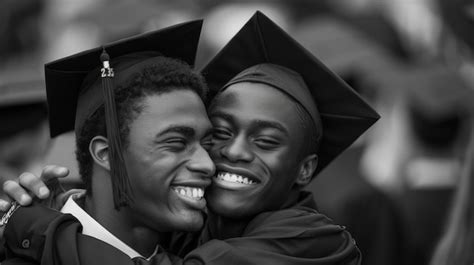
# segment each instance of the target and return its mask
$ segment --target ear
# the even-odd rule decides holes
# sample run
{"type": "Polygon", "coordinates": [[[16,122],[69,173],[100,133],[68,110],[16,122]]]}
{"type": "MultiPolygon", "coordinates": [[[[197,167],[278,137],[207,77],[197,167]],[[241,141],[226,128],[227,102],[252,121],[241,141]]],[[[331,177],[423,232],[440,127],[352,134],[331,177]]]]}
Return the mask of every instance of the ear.
{"type": "Polygon", "coordinates": [[[317,167],[318,161],[318,156],[315,154],[311,154],[309,155],[303,159],[300,165],[298,175],[296,180],[295,183],[299,185],[304,186],[308,184],[312,179],[312,177],[317,167]]]}
{"type": "Polygon", "coordinates": [[[110,171],[109,155],[108,150],[108,139],[102,136],[95,136],[90,142],[89,147],[89,151],[95,163],[104,169],[108,171],[110,171]]]}

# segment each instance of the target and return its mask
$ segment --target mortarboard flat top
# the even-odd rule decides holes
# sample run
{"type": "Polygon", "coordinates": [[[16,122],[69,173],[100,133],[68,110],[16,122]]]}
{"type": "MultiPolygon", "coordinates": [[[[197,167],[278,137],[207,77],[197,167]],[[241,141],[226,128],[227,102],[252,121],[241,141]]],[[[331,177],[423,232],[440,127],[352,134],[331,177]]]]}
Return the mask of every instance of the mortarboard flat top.
{"type": "Polygon", "coordinates": [[[366,130],[379,119],[379,115],[344,82],[272,21],[260,12],[257,12],[220,52],[212,60],[202,71],[210,89],[211,100],[221,88],[235,76],[247,68],[264,63],[269,63],[283,66],[300,74],[306,83],[318,108],[321,117],[323,128],[323,135],[318,154],[319,160],[317,174],[324,168],[337,156],[348,147],[366,130]]]}
{"type": "MultiPolygon", "coordinates": [[[[79,53],[47,64],[45,66],[45,76],[48,102],[50,113],[50,121],[51,137],[73,130],[75,125],[77,103],[82,92],[84,80],[91,71],[97,71],[97,77],[99,80],[99,69],[101,65],[100,56],[104,48],[110,56],[112,67],[114,67],[114,58],[140,52],[157,52],[162,55],[167,57],[179,59],[193,66],[202,25],[202,20],[198,20],[177,25],[163,29],[125,39],[79,53]]],[[[77,112],[84,112],[86,116],[91,114],[98,108],[97,103],[93,106],[88,106],[87,109],[78,109],[77,112]]],[[[90,100],[97,100],[101,101],[102,94],[99,90],[94,97],[90,96],[90,100]]]]}

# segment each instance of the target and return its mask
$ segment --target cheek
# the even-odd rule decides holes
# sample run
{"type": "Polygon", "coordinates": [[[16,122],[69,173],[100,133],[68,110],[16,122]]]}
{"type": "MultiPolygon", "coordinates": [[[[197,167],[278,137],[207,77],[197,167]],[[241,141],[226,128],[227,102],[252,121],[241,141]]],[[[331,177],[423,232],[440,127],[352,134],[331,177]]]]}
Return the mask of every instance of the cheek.
{"type": "Polygon", "coordinates": [[[134,190],[134,195],[139,198],[148,197],[161,197],[165,195],[167,187],[171,181],[171,177],[175,168],[172,166],[177,163],[175,158],[167,156],[158,156],[146,151],[140,154],[136,153],[129,155],[126,161],[127,169],[132,187],[134,190]]]}
{"type": "Polygon", "coordinates": [[[259,156],[261,160],[265,165],[270,172],[272,179],[278,176],[282,175],[286,175],[290,172],[293,171],[296,166],[296,162],[297,158],[292,156],[288,151],[288,149],[283,149],[270,153],[266,153],[260,152],[259,156]]]}

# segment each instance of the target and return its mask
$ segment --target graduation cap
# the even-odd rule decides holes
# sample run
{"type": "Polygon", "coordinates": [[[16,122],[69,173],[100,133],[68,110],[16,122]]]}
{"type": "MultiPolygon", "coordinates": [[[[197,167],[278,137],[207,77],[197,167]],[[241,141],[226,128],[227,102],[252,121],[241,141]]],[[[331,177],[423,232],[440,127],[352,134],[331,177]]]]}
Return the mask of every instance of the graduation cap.
{"type": "Polygon", "coordinates": [[[0,119],[2,124],[0,128],[0,138],[6,138],[28,129],[35,127],[47,119],[46,93],[43,80],[31,80],[11,81],[9,82],[0,82],[0,119]]]}
{"type": "Polygon", "coordinates": [[[132,198],[126,169],[122,154],[114,96],[114,90],[131,76],[141,71],[145,67],[154,63],[161,56],[178,59],[190,65],[194,64],[202,24],[201,20],[179,24],[174,26],[125,39],[92,49],[49,63],[45,65],[45,77],[49,112],[51,137],[75,129],[77,135],[82,128],[84,122],[102,106],[105,106],[105,118],[110,157],[112,181],[115,207],[118,208],[128,204],[132,198]]]}
{"type": "MultiPolygon", "coordinates": [[[[340,78],[332,72],[310,53],[261,12],[257,12],[219,53],[209,63],[202,71],[209,86],[211,99],[231,80],[249,67],[273,80],[274,76],[270,76],[260,67],[255,66],[265,64],[278,65],[272,69],[279,68],[290,75],[295,72],[303,79],[306,86],[301,86],[294,88],[281,86],[281,82],[276,86],[288,94],[301,104],[315,120],[311,108],[316,107],[322,121],[323,133],[318,152],[319,162],[315,175],[327,166],[330,162],[350,145],[379,118],[378,114],[356,93],[340,78]],[[304,95],[310,95],[305,100],[304,95]]],[[[299,83],[294,80],[288,83],[299,83]]]]}

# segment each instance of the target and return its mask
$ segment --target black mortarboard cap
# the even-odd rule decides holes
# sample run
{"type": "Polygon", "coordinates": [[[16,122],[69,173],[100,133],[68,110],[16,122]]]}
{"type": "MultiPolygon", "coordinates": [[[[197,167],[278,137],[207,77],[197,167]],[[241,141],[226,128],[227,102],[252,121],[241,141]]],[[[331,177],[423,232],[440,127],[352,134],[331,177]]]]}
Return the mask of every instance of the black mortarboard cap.
{"type": "Polygon", "coordinates": [[[178,59],[190,65],[194,65],[195,58],[202,25],[202,20],[180,24],[160,30],[147,33],[128,38],[86,51],[49,63],[45,65],[45,76],[47,95],[50,113],[50,128],[52,137],[74,129],[79,132],[85,120],[93,114],[100,106],[105,105],[105,118],[109,147],[114,200],[116,208],[127,204],[131,199],[128,178],[122,155],[114,97],[114,89],[130,76],[141,71],[145,65],[152,64],[154,59],[163,56],[178,59]],[[109,69],[113,69],[114,75],[109,74],[109,69]]]}
{"type": "Polygon", "coordinates": [[[318,152],[319,162],[315,175],[327,166],[330,162],[350,145],[379,118],[378,114],[356,93],[340,78],[332,72],[284,31],[261,12],[257,12],[231,40],[211,61],[202,71],[210,89],[210,98],[216,95],[227,83],[244,70],[259,64],[271,64],[285,67],[301,75],[308,88],[321,117],[323,133],[318,152]]]}

